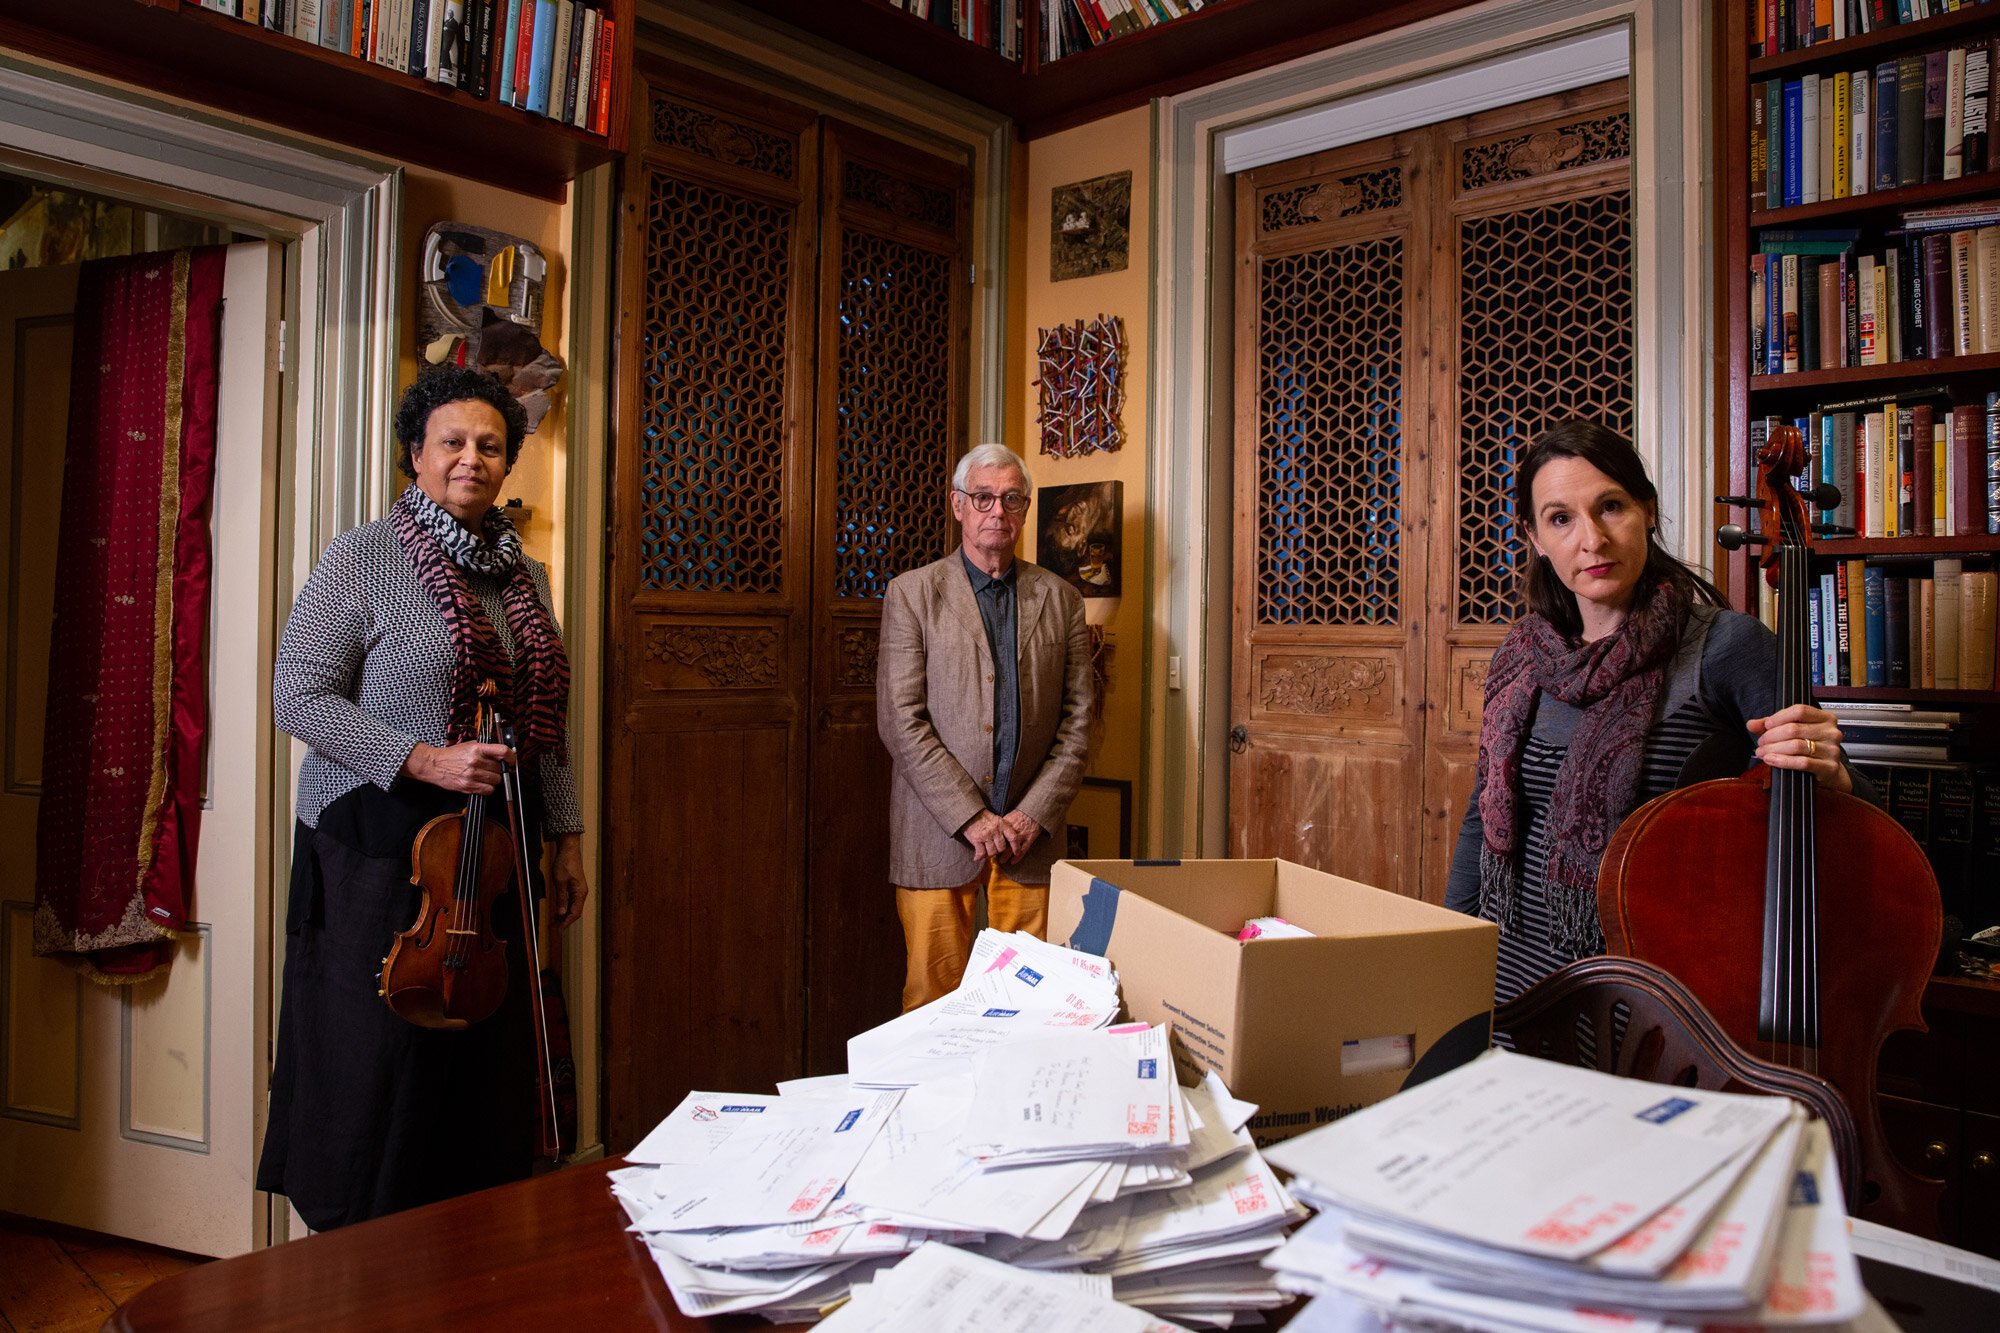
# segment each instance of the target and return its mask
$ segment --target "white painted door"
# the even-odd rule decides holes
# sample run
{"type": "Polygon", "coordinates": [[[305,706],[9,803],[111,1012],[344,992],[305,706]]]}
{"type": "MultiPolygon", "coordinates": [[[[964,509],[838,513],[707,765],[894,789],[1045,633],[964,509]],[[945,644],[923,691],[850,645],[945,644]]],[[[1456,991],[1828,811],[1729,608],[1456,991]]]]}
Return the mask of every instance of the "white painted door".
{"type": "Polygon", "coordinates": [[[119,988],[99,986],[31,952],[35,830],[41,755],[60,740],[41,734],[66,415],[74,268],[0,272],[0,583],[5,586],[6,648],[0,660],[0,978],[0,1210],[212,1256],[240,1253],[265,1240],[265,1210],[252,1185],[267,1068],[265,1001],[273,800],[269,682],[275,618],[271,551],[276,530],[278,246],[259,242],[231,246],[226,274],[214,504],[209,741],[193,915],[165,978],[119,988]]]}

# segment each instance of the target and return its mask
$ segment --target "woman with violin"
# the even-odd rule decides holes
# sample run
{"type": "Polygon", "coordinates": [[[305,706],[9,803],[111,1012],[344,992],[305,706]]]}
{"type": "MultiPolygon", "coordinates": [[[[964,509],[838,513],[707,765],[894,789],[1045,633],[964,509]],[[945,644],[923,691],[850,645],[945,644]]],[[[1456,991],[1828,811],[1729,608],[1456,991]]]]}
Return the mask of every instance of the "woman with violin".
{"type": "Polygon", "coordinates": [[[495,846],[508,853],[502,884],[518,859],[534,881],[544,835],[552,842],[549,917],[558,928],[578,920],[585,897],[578,804],[566,744],[569,670],[544,567],[523,553],[518,532],[495,500],[527,433],[523,408],[497,381],[476,369],[428,367],[403,396],[394,419],[403,470],[413,479],[385,518],[343,533],[330,544],[293,605],[275,665],[275,721],[309,747],[301,766],[279,1038],[258,1188],[286,1195],[311,1228],[330,1228],[526,1176],[535,1147],[538,1043],[529,1014],[538,976],[523,947],[519,904],[496,908],[475,929],[508,968],[504,997],[489,1018],[421,1026],[384,1002],[380,976],[392,946],[434,902],[449,904],[452,884],[413,883],[412,850],[439,816],[479,809],[505,785],[528,812],[495,846]],[[490,724],[486,704],[512,724],[513,747],[490,724]]]}
{"type": "MultiPolygon", "coordinates": [[[[1758,619],[1727,609],[1718,589],[1665,551],[1657,541],[1657,493],[1631,443],[1597,423],[1571,419],[1537,438],[1517,467],[1514,508],[1535,553],[1522,578],[1526,609],[1493,656],[1486,679],[1477,780],[1452,860],[1446,904],[1497,922],[1501,929],[1495,1003],[1506,1002],[1570,961],[1604,951],[1595,888],[1606,845],[1629,813],[1654,796],[1710,778],[1739,776],[1753,758],[1772,767],[1810,772],[1820,785],[1873,798],[1845,765],[1836,717],[1808,704],[1776,709],[1777,639],[1758,619]]],[[[1699,915],[1703,904],[1691,895],[1685,911],[1699,915]]]]}

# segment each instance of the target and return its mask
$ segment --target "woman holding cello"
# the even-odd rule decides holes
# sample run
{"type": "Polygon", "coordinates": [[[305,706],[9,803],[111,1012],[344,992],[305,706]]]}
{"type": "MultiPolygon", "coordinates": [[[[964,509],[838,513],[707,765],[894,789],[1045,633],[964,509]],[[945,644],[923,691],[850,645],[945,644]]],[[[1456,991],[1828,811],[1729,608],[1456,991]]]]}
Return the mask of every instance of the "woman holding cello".
{"type": "MultiPolygon", "coordinates": [[[[1515,483],[1515,512],[1535,553],[1522,578],[1525,611],[1496,651],[1486,678],[1477,781],[1452,860],[1446,904],[1497,922],[1501,929],[1495,1003],[1505,1003],[1570,961],[1603,951],[1595,886],[1606,845],[1628,814],[1653,797],[1707,778],[1739,776],[1752,758],[1772,767],[1810,772],[1821,786],[1874,798],[1846,767],[1836,717],[1808,704],[1776,709],[1777,639],[1759,620],[1727,609],[1717,588],[1662,549],[1657,540],[1657,493],[1631,443],[1595,422],[1571,419],[1540,435],[1521,460],[1515,483]]],[[[1690,898],[1684,910],[1698,915],[1703,904],[1690,898]]]]}
{"type": "Polygon", "coordinates": [[[331,543],[294,603],[275,664],[275,721],[309,747],[300,769],[280,1030],[258,1188],[286,1195],[310,1227],[323,1230],[526,1176],[535,1147],[537,1046],[529,1009],[538,974],[521,946],[521,914],[512,902],[477,925],[510,976],[496,1013],[476,1021],[420,1027],[384,1002],[378,977],[397,938],[452,888],[412,882],[412,850],[437,816],[484,806],[516,759],[526,820],[509,836],[532,877],[544,835],[553,843],[550,918],[558,928],[578,919],[585,897],[578,806],[566,748],[569,670],[544,567],[523,553],[518,533],[495,501],[525,439],[525,413],[503,386],[476,369],[428,367],[402,397],[394,420],[403,470],[413,479],[385,518],[344,532],[331,543]],[[516,746],[479,738],[484,701],[510,721],[516,746]]]}

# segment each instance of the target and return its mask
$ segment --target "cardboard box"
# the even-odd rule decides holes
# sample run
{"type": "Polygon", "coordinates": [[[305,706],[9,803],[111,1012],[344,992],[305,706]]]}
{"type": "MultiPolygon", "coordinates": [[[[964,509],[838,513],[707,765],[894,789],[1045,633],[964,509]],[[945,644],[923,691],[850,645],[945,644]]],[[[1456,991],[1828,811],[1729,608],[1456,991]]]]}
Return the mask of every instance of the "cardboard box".
{"type": "Polygon", "coordinates": [[[1498,930],[1489,922],[1280,860],[1058,861],[1050,881],[1049,940],[1106,957],[1117,969],[1127,1009],[1135,1019],[1174,1025],[1177,1061],[1187,1081],[1214,1067],[1234,1093],[1261,1106],[1251,1132],[1264,1145],[1331,1121],[1473,1058],[1489,1045],[1498,930]],[[1234,934],[1249,917],[1278,915],[1313,932],[1314,937],[1238,941],[1234,934]]]}

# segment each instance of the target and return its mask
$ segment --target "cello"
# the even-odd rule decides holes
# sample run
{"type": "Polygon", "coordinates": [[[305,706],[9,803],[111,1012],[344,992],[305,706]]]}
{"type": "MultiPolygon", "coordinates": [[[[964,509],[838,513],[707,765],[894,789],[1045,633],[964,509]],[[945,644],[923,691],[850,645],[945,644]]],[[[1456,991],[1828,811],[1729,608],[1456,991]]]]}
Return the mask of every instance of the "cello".
{"type": "MultiPolygon", "coordinates": [[[[1737,1044],[1772,1061],[1819,1074],[1841,1091],[1853,1113],[1860,1140],[1862,1180],[1848,1185],[1850,1208],[1884,1224],[1935,1237],[1942,1183],[1911,1172],[1885,1143],[1877,1097],[1877,1068],[1883,1043],[1892,1031],[1925,1029],[1919,1005],[1941,942],[1942,912],[1935,876],[1921,848],[1895,819],[1858,797],[1821,787],[1809,772],[1758,765],[1747,775],[1694,784],[1662,795],[1635,810],[1611,839],[1599,869],[1598,903],[1606,950],[1660,966],[1689,987],[1737,1044]]],[[[1806,464],[1799,430],[1776,427],[1759,453],[1759,508],[1776,517],[1776,539],[1747,537],[1768,546],[1761,564],[1779,593],[1779,676],[1775,711],[1811,701],[1807,498],[1790,482],[1806,464]]]]}
{"type": "MultiPolygon", "coordinates": [[[[413,924],[396,935],[381,970],[378,992],[393,1012],[418,1027],[458,1031],[492,1016],[504,1000],[510,979],[506,948],[492,930],[494,901],[511,886],[521,909],[521,938],[527,959],[529,1010],[534,1030],[538,1134],[537,1153],[559,1163],[563,1156],[548,1015],[537,971],[540,949],[537,915],[528,879],[527,807],[517,752],[503,767],[503,797],[508,815],[496,818],[492,794],[470,794],[463,811],[437,816],[424,825],[413,844],[411,881],[420,891],[420,906],[413,924]]],[[[514,749],[514,734],[493,704],[498,686],[490,679],[480,683],[476,739],[514,749]]]]}

